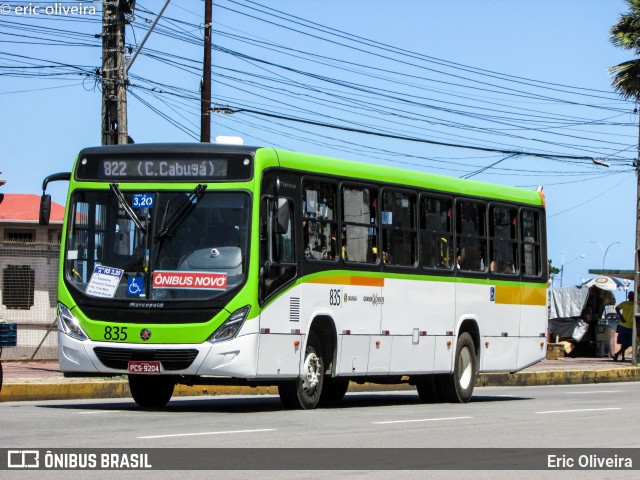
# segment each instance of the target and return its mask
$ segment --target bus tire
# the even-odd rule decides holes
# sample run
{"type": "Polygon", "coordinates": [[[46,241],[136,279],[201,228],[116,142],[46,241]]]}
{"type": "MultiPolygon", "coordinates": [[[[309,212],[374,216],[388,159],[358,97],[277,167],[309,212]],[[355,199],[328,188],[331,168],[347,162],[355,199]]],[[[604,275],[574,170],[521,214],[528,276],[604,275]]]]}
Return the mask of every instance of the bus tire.
{"type": "Polygon", "coordinates": [[[454,369],[453,374],[447,376],[443,384],[446,400],[452,403],[467,403],[471,398],[475,385],[477,374],[477,360],[474,342],[469,333],[465,332],[459,336],[456,347],[454,369]]]}
{"type": "Polygon", "coordinates": [[[420,400],[425,403],[436,403],[442,401],[442,378],[438,375],[428,375],[422,377],[417,381],[416,386],[420,400]]]}
{"type": "Polygon", "coordinates": [[[344,397],[349,387],[349,379],[343,378],[327,378],[324,382],[320,400],[321,404],[330,404],[340,402],[344,397]]]}
{"type": "Polygon", "coordinates": [[[172,377],[166,376],[138,375],[129,375],[128,377],[130,392],[135,402],[142,408],[160,408],[165,406],[172,397],[175,385],[175,381],[172,377]]]}
{"type": "Polygon", "coordinates": [[[324,362],[322,356],[322,347],[318,338],[315,334],[311,333],[308,338],[302,370],[300,375],[297,379],[280,383],[278,386],[279,393],[283,406],[287,409],[313,409],[318,405],[322,392],[324,380],[324,362]]]}

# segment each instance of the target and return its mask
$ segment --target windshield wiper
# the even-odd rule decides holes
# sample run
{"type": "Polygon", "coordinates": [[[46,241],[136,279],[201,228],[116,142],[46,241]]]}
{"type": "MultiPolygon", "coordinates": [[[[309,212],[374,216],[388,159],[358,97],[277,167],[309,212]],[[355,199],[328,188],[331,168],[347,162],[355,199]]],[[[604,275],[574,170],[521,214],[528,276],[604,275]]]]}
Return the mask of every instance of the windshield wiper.
{"type": "Polygon", "coordinates": [[[156,238],[156,241],[158,241],[171,236],[175,230],[180,224],[193,210],[198,202],[202,197],[207,187],[206,185],[199,184],[192,192],[187,195],[171,216],[166,223],[163,220],[163,224],[160,229],[156,238]]]}
{"type": "Polygon", "coordinates": [[[142,223],[133,210],[127,203],[117,183],[112,183],[114,184],[110,184],[110,188],[116,197],[122,209],[126,212],[129,217],[134,223],[139,231],[146,233],[147,229],[142,223]]]}

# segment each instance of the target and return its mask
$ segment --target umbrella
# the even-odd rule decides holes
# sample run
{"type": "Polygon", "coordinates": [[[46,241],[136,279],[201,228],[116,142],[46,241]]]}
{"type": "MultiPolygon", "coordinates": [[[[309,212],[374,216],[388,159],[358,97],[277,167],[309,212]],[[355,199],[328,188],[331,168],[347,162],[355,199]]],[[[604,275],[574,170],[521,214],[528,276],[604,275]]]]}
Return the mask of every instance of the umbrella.
{"type": "Polygon", "coordinates": [[[586,281],[581,285],[589,288],[595,286],[604,290],[624,290],[625,284],[620,280],[618,278],[606,276],[599,276],[586,281]]]}

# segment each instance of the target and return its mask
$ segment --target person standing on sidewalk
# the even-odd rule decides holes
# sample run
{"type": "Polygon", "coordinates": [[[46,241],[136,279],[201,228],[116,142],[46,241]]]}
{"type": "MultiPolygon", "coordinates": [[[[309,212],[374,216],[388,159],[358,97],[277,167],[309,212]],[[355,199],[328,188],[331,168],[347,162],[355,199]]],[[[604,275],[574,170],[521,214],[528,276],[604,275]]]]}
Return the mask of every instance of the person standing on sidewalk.
{"type": "Polygon", "coordinates": [[[618,360],[618,356],[621,355],[623,362],[625,360],[624,356],[627,349],[632,346],[632,338],[634,315],[634,292],[628,292],[628,300],[621,303],[615,307],[616,312],[620,315],[621,319],[617,327],[617,343],[621,345],[620,350],[613,356],[613,360],[617,362],[618,360]]]}

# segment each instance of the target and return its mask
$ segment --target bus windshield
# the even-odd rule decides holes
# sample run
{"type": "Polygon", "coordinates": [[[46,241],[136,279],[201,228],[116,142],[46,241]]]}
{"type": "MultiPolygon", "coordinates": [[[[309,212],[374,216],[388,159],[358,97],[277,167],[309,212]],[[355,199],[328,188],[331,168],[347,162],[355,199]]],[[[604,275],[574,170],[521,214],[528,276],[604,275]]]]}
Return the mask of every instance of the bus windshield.
{"type": "Polygon", "coordinates": [[[212,299],[242,283],[246,277],[250,200],[248,194],[240,192],[206,192],[202,185],[191,192],[177,191],[122,191],[113,184],[110,191],[94,191],[82,190],[74,192],[71,202],[67,247],[64,265],[66,281],[80,292],[90,297],[111,298],[118,300],[146,299],[161,300],[181,300],[212,299]]]}

